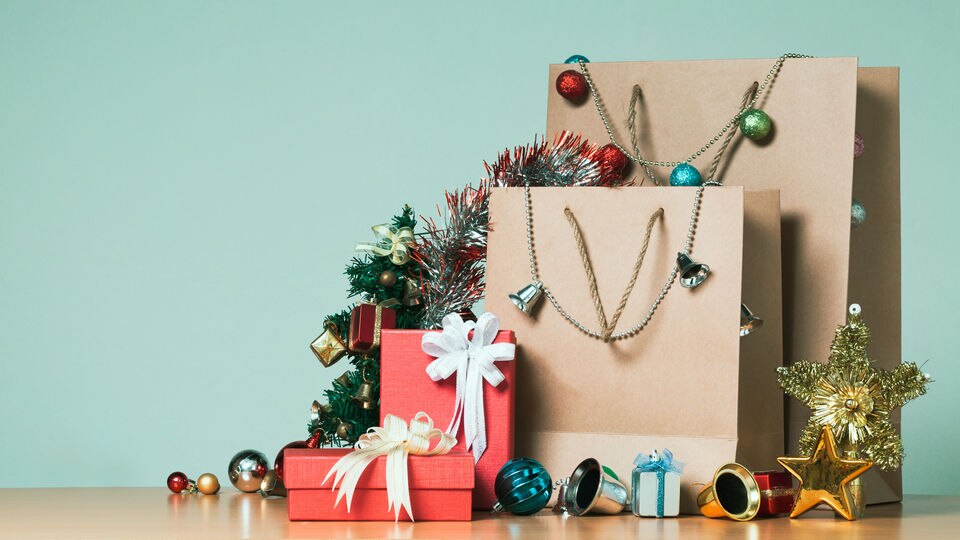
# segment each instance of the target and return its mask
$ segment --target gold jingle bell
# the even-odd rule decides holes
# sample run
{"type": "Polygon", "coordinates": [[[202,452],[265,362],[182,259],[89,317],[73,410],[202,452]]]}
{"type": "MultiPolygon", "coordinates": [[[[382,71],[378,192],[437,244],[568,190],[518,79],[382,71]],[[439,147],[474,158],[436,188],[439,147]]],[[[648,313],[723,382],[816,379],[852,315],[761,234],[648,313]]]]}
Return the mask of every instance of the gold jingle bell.
{"type": "Polygon", "coordinates": [[[341,421],[338,426],[336,430],[337,437],[342,439],[346,439],[350,434],[352,430],[352,426],[349,422],[341,421]]]}
{"type": "Polygon", "coordinates": [[[365,380],[360,386],[353,400],[366,410],[371,410],[376,408],[373,389],[373,385],[369,382],[365,380]]]}

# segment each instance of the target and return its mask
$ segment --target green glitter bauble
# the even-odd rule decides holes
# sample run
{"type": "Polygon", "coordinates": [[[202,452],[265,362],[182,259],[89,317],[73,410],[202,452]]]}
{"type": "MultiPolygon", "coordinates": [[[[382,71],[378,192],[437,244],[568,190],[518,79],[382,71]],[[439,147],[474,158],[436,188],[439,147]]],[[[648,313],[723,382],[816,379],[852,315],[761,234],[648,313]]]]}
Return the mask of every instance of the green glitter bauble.
{"type": "Polygon", "coordinates": [[[752,140],[757,141],[761,140],[768,136],[772,127],[772,122],[769,116],[761,110],[757,109],[749,109],[741,115],[739,125],[742,132],[746,137],[752,140]]]}

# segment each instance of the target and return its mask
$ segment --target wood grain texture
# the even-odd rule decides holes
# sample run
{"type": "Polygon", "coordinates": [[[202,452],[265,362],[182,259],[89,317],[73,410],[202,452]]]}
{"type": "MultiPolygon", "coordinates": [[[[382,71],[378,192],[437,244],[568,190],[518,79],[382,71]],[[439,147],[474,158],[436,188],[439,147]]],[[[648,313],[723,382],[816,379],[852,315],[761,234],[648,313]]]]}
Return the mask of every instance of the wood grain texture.
{"type": "Polygon", "coordinates": [[[533,517],[493,516],[487,513],[475,513],[473,522],[288,522],[285,499],[264,500],[258,494],[243,494],[228,488],[218,496],[174,495],[161,488],[77,488],[73,489],[0,489],[0,539],[98,538],[103,539],[205,538],[299,539],[308,538],[567,538],[722,538],[726,539],[789,538],[824,540],[832,536],[840,538],[955,538],[960,524],[960,496],[907,496],[903,502],[869,507],[865,519],[853,523],[834,518],[831,512],[811,511],[798,519],[774,518],[743,523],[692,516],[667,519],[637,518],[630,514],[565,519],[545,511],[533,517]]]}

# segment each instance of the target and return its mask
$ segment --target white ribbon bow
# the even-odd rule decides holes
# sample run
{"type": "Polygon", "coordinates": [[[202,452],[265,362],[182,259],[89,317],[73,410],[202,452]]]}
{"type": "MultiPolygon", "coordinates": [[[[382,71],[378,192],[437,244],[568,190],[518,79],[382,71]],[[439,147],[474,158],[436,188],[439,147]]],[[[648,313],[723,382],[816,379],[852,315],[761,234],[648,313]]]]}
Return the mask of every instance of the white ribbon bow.
{"type": "Polygon", "coordinates": [[[464,322],[459,314],[452,313],[445,316],[442,321],[442,332],[427,332],[422,339],[422,350],[436,359],[427,366],[426,372],[434,382],[446,379],[456,372],[456,398],[453,417],[447,432],[456,436],[462,418],[464,426],[464,436],[467,450],[472,449],[475,462],[479,460],[487,446],[483,399],[483,380],[496,387],[504,380],[504,376],[493,362],[513,360],[515,355],[515,343],[493,343],[499,330],[499,319],[491,313],[483,313],[475,323],[471,321],[464,322]]]}
{"type": "Polygon", "coordinates": [[[371,227],[377,239],[377,243],[370,243],[364,242],[357,245],[356,251],[369,252],[382,257],[389,256],[392,263],[399,266],[407,263],[410,259],[409,249],[416,242],[413,230],[407,226],[395,229],[385,223],[371,227]]]}
{"type": "Polygon", "coordinates": [[[433,420],[425,413],[419,411],[408,424],[400,417],[388,413],[384,419],[384,426],[371,428],[359,438],[354,450],[337,461],[325,477],[321,486],[334,474],[333,489],[340,485],[334,507],[345,495],[348,513],[357,483],[366,467],[378,457],[386,455],[386,482],[388,501],[388,510],[392,509],[395,514],[395,521],[399,519],[401,508],[405,509],[413,522],[413,514],[411,508],[408,477],[408,454],[427,456],[446,454],[456,445],[456,439],[434,427],[433,420]],[[434,447],[430,447],[432,439],[439,439],[434,447]]]}

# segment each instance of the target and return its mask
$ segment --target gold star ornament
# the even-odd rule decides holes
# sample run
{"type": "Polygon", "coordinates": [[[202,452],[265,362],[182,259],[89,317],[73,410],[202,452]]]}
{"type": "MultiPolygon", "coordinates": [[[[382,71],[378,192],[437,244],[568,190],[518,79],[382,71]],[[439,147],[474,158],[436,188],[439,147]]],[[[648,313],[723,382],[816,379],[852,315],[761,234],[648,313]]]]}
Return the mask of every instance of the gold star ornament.
{"type": "Polygon", "coordinates": [[[796,493],[790,517],[794,518],[821,504],[827,504],[847,520],[855,520],[851,498],[846,487],[850,482],[861,475],[873,465],[873,461],[856,459],[844,459],[838,456],[837,444],[830,426],[823,426],[812,454],[808,457],[780,457],[776,460],[800,481],[800,485],[796,493]]]}
{"type": "Polygon", "coordinates": [[[866,352],[870,339],[870,330],[862,319],[860,305],[851,304],[847,323],[836,330],[827,363],[799,361],[788,367],[778,367],[780,384],[786,393],[798,399],[811,409],[811,416],[799,439],[799,453],[810,454],[823,426],[831,425],[837,441],[844,450],[870,459],[882,470],[893,470],[900,466],[903,456],[903,446],[900,436],[890,419],[891,412],[924,393],[932,379],[913,362],[903,363],[890,371],[875,368],[866,352]]]}

